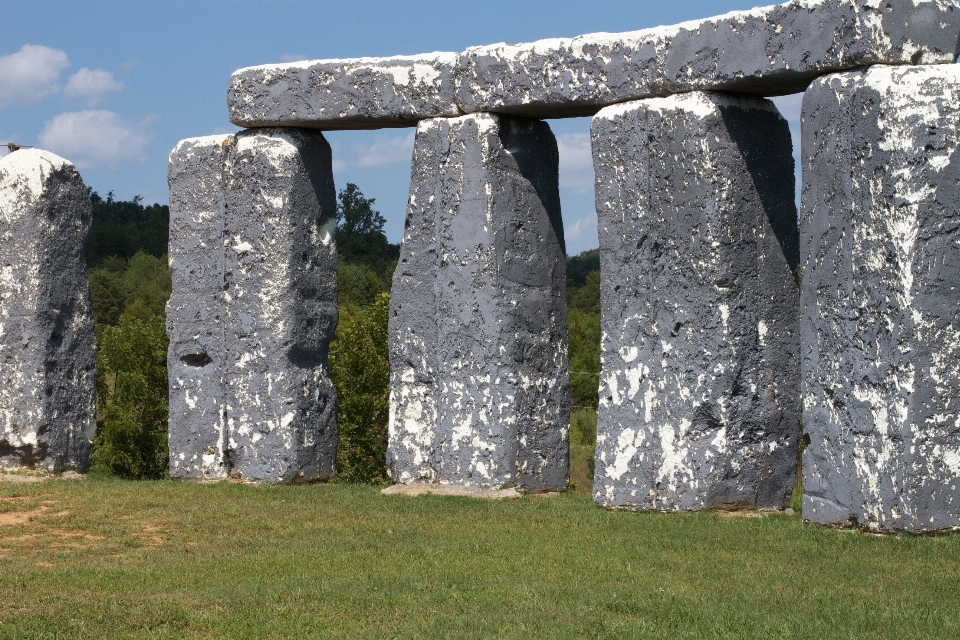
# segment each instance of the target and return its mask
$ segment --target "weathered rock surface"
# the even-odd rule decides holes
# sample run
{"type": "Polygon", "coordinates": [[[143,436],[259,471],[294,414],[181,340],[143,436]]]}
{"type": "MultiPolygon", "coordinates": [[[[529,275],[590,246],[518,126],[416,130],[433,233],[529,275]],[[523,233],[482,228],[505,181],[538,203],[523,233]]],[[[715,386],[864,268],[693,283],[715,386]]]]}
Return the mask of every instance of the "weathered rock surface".
{"type": "Polygon", "coordinates": [[[457,105],[466,113],[489,111],[537,117],[561,117],[589,115],[608,104],[695,90],[721,90],[769,96],[801,92],[817,75],[873,64],[926,64],[955,62],[960,34],[960,10],[952,0],[795,0],[788,3],[732,13],[708,19],[628,33],[601,33],[522,44],[498,44],[467,49],[459,58],[456,80],[457,105]]]}
{"type": "Polygon", "coordinates": [[[91,205],[85,185],[73,164],[49,152],[23,148],[0,159],[0,465],[7,467],[35,467],[54,472],[70,469],[86,469],[90,463],[91,439],[96,429],[95,414],[96,359],[92,309],[83,252],[84,243],[92,220],[91,205]]]}
{"type": "Polygon", "coordinates": [[[277,125],[329,129],[356,129],[415,126],[418,121],[426,118],[461,115],[454,98],[454,71],[458,54],[438,52],[424,55],[334,60],[317,60],[242,68],[232,74],[228,91],[228,104],[231,122],[242,128],[277,125]]]}
{"type": "Polygon", "coordinates": [[[555,139],[545,122],[482,114],[454,119],[435,119],[420,123],[417,132],[406,226],[399,264],[394,276],[390,323],[391,408],[388,464],[394,483],[430,482],[496,488],[507,483],[537,489],[564,488],[568,483],[569,383],[568,379],[564,249],[558,187],[558,153],[555,139]]]}
{"type": "Polygon", "coordinates": [[[337,441],[336,399],[327,364],[328,346],[337,322],[337,256],[332,233],[336,223],[336,200],[329,144],[318,131],[265,129],[238,133],[228,156],[225,179],[224,257],[226,413],[229,437],[228,457],[231,473],[250,480],[295,481],[333,476],[337,441]]]}
{"type": "Polygon", "coordinates": [[[802,281],[801,316],[804,428],[810,441],[804,454],[804,519],[826,524],[856,524],[879,530],[923,531],[960,526],[960,203],[960,69],[955,65],[931,67],[876,67],[822,78],[810,86],[803,104],[802,281]]]}
{"type": "Polygon", "coordinates": [[[187,478],[236,477],[252,481],[285,482],[325,478],[333,475],[337,440],[335,395],[327,366],[327,348],[337,321],[336,292],[337,257],[332,237],[336,207],[329,145],[318,131],[264,129],[181,141],[170,156],[169,178],[171,193],[170,258],[173,291],[168,307],[170,394],[169,440],[172,476],[187,478]]]}
{"type": "Polygon", "coordinates": [[[224,163],[234,136],[217,135],[180,141],[169,157],[170,215],[169,257],[172,291],[166,310],[167,333],[170,340],[168,354],[170,475],[179,478],[223,478],[229,473],[224,454],[227,450],[224,404],[224,325],[225,309],[224,286],[224,163]]]}
{"type": "Polygon", "coordinates": [[[758,98],[696,92],[608,107],[593,118],[592,137],[601,256],[601,375],[594,497],[601,506],[665,510],[694,510],[730,506],[781,507],[788,501],[796,474],[796,446],[799,433],[798,288],[794,272],[798,261],[798,237],[790,131],[771,101],[758,98]]]}

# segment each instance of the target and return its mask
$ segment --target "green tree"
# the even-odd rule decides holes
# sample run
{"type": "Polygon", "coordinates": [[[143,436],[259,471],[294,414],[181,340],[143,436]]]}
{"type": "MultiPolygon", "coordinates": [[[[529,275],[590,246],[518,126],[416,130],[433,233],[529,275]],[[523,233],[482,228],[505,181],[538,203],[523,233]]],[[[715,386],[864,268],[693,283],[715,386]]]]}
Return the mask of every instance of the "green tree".
{"type": "Polygon", "coordinates": [[[135,300],[121,315],[117,326],[102,325],[97,327],[98,352],[97,357],[98,374],[97,383],[98,421],[92,457],[94,468],[132,479],[162,478],[166,475],[168,466],[167,428],[168,406],[166,357],[168,344],[163,317],[155,313],[142,300],[135,300]]]}
{"type": "Polygon", "coordinates": [[[352,482],[379,483],[387,480],[386,455],[389,408],[389,383],[390,371],[387,338],[390,298],[389,293],[380,293],[369,308],[342,304],[340,319],[330,351],[331,374],[338,398],[338,476],[352,482]]]}
{"type": "Polygon", "coordinates": [[[110,256],[101,261],[99,265],[89,270],[88,277],[94,309],[96,325],[116,325],[123,311],[136,300],[140,300],[157,315],[163,316],[165,312],[165,305],[171,290],[171,283],[165,254],[158,258],[139,250],[129,261],[114,256],[110,256]]]}
{"type": "Polygon", "coordinates": [[[336,236],[338,254],[341,261],[349,264],[365,266],[374,272],[381,281],[390,281],[399,255],[399,245],[389,243],[383,230],[385,219],[380,212],[374,209],[375,199],[365,197],[355,184],[347,183],[346,188],[339,191],[337,211],[338,221],[336,236]]]}
{"type": "Polygon", "coordinates": [[[139,250],[156,258],[166,254],[169,230],[169,206],[156,204],[148,206],[142,205],[140,196],[136,196],[130,201],[115,200],[112,191],[104,198],[91,189],[90,196],[93,207],[93,218],[91,228],[85,246],[85,255],[88,268],[98,266],[105,260],[113,256],[126,260],[131,259],[139,250]]]}
{"type": "Polygon", "coordinates": [[[389,290],[389,284],[385,283],[368,267],[345,262],[341,262],[338,269],[338,293],[340,305],[367,306],[372,305],[377,296],[389,290]]]}

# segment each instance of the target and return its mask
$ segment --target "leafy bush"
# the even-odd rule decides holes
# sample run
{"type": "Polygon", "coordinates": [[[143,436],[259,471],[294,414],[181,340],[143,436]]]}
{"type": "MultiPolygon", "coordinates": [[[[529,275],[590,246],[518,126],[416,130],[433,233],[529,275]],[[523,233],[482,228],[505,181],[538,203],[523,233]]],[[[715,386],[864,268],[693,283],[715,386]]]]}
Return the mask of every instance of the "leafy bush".
{"type": "Polygon", "coordinates": [[[340,305],[368,306],[374,303],[377,296],[389,290],[389,286],[384,284],[372,270],[364,266],[341,262],[338,269],[338,293],[340,305]]]}
{"type": "Polygon", "coordinates": [[[346,304],[340,306],[340,319],[330,351],[331,372],[338,399],[338,477],[352,482],[379,483],[387,480],[386,455],[389,408],[389,377],[390,373],[387,337],[390,297],[389,293],[380,293],[369,308],[346,304]]]}
{"type": "Polygon", "coordinates": [[[92,457],[94,469],[110,472],[123,477],[135,479],[163,478],[168,468],[167,428],[168,408],[166,355],[168,343],[163,317],[157,314],[142,300],[135,300],[120,316],[117,326],[101,325],[96,327],[98,348],[97,358],[98,374],[97,383],[98,421],[92,457]]]}

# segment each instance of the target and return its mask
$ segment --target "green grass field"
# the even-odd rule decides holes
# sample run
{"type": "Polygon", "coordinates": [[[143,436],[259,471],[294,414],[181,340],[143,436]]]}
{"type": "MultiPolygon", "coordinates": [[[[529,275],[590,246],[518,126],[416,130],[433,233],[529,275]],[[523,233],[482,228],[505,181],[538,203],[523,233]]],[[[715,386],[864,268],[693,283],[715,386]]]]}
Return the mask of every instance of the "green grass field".
{"type": "Polygon", "coordinates": [[[135,483],[94,477],[86,481],[54,480],[31,484],[0,483],[0,638],[288,638],[292,637],[559,638],[601,637],[702,638],[948,638],[960,636],[960,536],[891,537],[813,528],[796,516],[732,517],[709,513],[691,515],[612,512],[595,508],[588,495],[578,493],[495,502],[463,498],[381,496],[377,488],[359,485],[255,486],[224,483],[204,485],[172,481],[135,483]]]}

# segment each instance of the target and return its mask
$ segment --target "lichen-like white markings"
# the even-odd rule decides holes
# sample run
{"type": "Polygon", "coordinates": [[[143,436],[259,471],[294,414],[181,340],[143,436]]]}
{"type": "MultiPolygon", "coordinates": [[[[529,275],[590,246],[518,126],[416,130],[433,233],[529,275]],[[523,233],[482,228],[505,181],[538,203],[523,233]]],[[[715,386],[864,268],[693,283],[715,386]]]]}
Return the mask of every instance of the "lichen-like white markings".
{"type": "Polygon", "coordinates": [[[403,483],[423,481],[496,487],[507,483],[536,488],[564,488],[568,483],[567,432],[569,418],[563,244],[558,195],[558,157],[555,139],[544,122],[486,115],[420,123],[416,138],[405,234],[392,290],[390,325],[391,381],[388,463],[393,481],[403,483]]]}
{"type": "Polygon", "coordinates": [[[327,347],[336,323],[336,250],[331,238],[336,213],[329,145],[318,132],[268,129],[183,141],[171,155],[171,268],[174,290],[168,310],[171,378],[171,474],[178,477],[221,477],[226,475],[273,482],[330,477],[333,473],[336,444],[336,400],[326,363],[327,347]]]}
{"type": "Polygon", "coordinates": [[[781,506],[786,502],[795,479],[795,452],[799,422],[798,339],[796,329],[797,284],[794,276],[798,253],[790,136],[786,123],[768,100],[696,92],[611,106],[594,117],[592,135],[602,260],[601,359],[602,366],[594,496],[599,505],[677,511],[730,505],[781,506]]]}
{"type": "Polygon", "coordinates": [[[588,115],[609,104],[694,90],[723,90],[766,95],[801,92],[816,75],[872,64],[953,63],[957,56],[960,12],[951,0],[797,0],[783,4],[736,12],[697,21],[627,33],[600,33],[521,44],[497,44],[470,48],[460,55],[456,77],[458,106],[466,112],[492,111],[539,117],[588,115]]]}
{"type": "Polygon", "coordinates": [[[224,163],[234,136],[216,135],[180,141],[169,156],[170,222],[168,256],[172,288],[166,311],[168,347],[169,402],[168,443],[170,451],[170,475],[177,478],[225,478],[229,472],[226,440],[224,396],[224,323],[225,308],[223,258],[224,198],[222,181],[224,163]]]}
{"type": "Polygon", "coordinates": [[[92,309],[82,249],[91,223],[91,205],[84,183],[72,164],[50,152],[23,148],[0,159],[0,467],[37,467],[50,471],[83,470],[89,465],[91,441],[95,431],[95,386],[96,366],[92,309]]]}
{"type": "Polygon", "coordinates": [[[413,126],[420,120],[442,116],[456,116],[461,113],[455,103],[453,78],[457,54],[437,52],[415,56],[334,60],[318,60],[257,66],[237,70],[231,77],[228,95],[231,122],[240,126],[253,127],[273,125],[349,129],[413,126]]]}
{"type": "Polygon", "coordinates": [[[829,76],[816,81],[805,96],[803,111],[804,190],[802,197],[803,275],[802,306],[804,427],[811,441],[804,455],[804,517],[819,523],[857,523],[874,529],[916,531],[960,527],[960,469],[946,461],[960,449],[956,415],[960,414],[960,299],[956,274],[960,271],[960,233],[952,218],[960,205],[960,124],[960,74],[956,66],[874,68],[829,76]]]}

